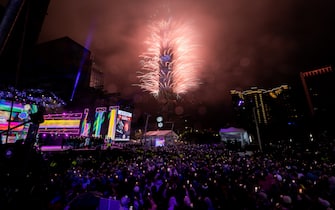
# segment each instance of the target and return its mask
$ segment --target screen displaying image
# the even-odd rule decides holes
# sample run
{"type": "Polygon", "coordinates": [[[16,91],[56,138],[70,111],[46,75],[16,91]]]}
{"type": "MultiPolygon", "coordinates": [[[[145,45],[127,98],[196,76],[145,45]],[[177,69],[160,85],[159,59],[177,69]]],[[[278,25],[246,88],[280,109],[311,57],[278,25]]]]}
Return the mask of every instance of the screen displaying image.
{"type": "Polygon", "coordinates": [[[29,115],[37,112],[37,107],[38,106],[29,104],[13,103],[9,101],[4,100],[0,100],[0,122],[4,122],[4,121],[8,122],[9,119],[9,117],[11,122],[25,122],[30,120],[30,119],[29,115]]]}
{"type": "Polygon", "coordinates": [[[118,110],[116,122],[115,135],[115,140],[118,141],[125,141],[130,140],[130,131],[131,127],[132,113],[126,111],[120,110],[118,110]]]}
{"type": "Polygon", "coordinates": [[[24,121],[23,119],[19,117],[20,115],[20,113],[16,112],[12,112],[12,114],[10,117],[10,111],[6,111],[0,110],[0,130],[3,131],[7,130],[8,129],[8,125],[10,125],[11,132],[12,131],[20,131],[22,130],[24,126],[19,126],[19,125],[23,123],[24,121]],[[9,124],[9,119],[11,119],[10,122],[9,124]],[[19,127],[17,127],[18,125],[19,127]]]}
{"type": "Polygon", "coordinates": [[[164,146],[165,145],[165,141],[164,138],[156,138],[155,141],[155,146],[157,147],[164,146]]]}
{"type": "Polygon", "coordinates": [[[63,113],[61,114],[50,114],[44,115],[44,122],[39,125],[38,133],[40,134],[43,133],[48,134],[46,133],[55,134],[70,134],[79,135],[80,131],[80,124],[82,117],[82,113],[63,113]]]}
{"type": "Polygon", "coordinates": [[[18,103],[5,100],[0,100],[0,131],[2,143],[12,143],[19,139],[25,139],[26,135],[28,131],[29,127],[30,114],[37,112],[37,106],[35,105],[18,103]]]}

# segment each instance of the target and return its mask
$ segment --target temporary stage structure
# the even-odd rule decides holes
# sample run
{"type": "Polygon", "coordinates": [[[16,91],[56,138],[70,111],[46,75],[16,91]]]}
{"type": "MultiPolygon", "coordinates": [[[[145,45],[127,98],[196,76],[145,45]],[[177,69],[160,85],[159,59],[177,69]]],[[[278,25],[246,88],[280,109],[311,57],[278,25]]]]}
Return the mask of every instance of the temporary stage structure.
{"type": "Polygon", "coordinates": [[[220,129],[219,133],[221,137],[221,140],[227,143],[232,142],[237,142],[243,147],[248,144],[250,143],[249,135],[246,130],[245,130],[241,128],[230,127],[228,128],[224,128],[220,129]]]}
{"type": "Polygon", "coordinates": [[[170,145],[174,143],[174,141],[178,139],[178,135],[172,130],[158,130],[154,131],[148,131],[148,132],[144,134],[145,143],[146,145],[155,146],[161,146],[170,145]]]}

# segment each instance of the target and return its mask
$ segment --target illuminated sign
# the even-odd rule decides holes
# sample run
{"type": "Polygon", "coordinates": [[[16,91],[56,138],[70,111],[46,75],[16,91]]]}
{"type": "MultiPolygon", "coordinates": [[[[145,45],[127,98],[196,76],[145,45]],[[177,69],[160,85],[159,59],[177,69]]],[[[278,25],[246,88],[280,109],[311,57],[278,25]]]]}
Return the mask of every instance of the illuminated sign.
{"type": "Polygon", "coordinates": [[[39,128],[38,133],[49,133],[54,134],[52,133],[59,134],[75,134],[79,135],[80,131],[80,124],[82,117],[82,113],[63,113],[61,114],[52,114],[44,115],[44,122],[40,124],[39,128]]]}

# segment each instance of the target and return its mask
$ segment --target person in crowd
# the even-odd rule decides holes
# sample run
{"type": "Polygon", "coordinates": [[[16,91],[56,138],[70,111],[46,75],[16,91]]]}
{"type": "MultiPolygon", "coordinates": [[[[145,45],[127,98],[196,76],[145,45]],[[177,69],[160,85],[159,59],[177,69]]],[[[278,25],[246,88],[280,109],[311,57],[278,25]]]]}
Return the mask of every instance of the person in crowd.
{"type": "Polygon", "coordinates": [[[157,209],[168,210],[191,209],[199,210],[236,209],[250,210],[261,209],[281,209],[285,210],[304,209],[308,210],[319,209],[333,209],[335,198],[334,158],[332,151],[323,145],[313,146],[306,153],[306,148],[294,148],[278,145],[269,153],[262,151],[247,152],[233,151],[226,148],[224,144],[192,144],[178,143],[161,147],[153,147],[132,143],[126,143],[121,150],[89,151],[73,151],[65,153],[50,153],[44,154],[43,159],[48,167],[48,180],[45,184],[47,190],[45,195],[50,207],[61,209],[66,206],[70,209],[69,202],[79,195],[86,192],[96,192],[103,198],[111,198],[119,200],[123,209],[157,209]]]}

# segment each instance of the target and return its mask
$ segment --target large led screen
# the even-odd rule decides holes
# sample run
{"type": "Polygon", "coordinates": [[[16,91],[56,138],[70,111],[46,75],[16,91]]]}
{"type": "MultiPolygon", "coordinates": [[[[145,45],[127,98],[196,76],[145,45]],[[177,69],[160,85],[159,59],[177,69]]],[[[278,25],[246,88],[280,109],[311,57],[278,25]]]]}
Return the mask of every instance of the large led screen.
{"type": "Polygon", "coordinates": [[[106,123],[106,119],[107,107],[97,107],[95,111],[95,115],[94,120],[92,131],[92,136],[97,137],[102,137],[104,136],[106,132],[104,128],[106,123]]]}
{"type": "Polygon", "coordinates": [[[120,110],[118,110],[117,115],[115,126],[115,140],[118,141],[126,141],[130,140],[131,123],[132,117],[132,113],[126,111],[120,110]]]}
{"type": "Polygon", "coordinates": [[[30,119],[29,114],[37,112],[37,105],[26,104],[4,100],[0,100],[0,131],[2,143],[12,143],[19,139],[25,139],[30,124],[28,123],[30,119]]]}
{"type": "Polygon", "coordinates": [[[61,134],[65,134],[78,135],[80,134],[80,125],[82,117],[82,113],[64,113],[60,114],[50,114],[44,115],[44,122],[40,124],[39,128],[38,133],[61,134]]]}
{"type": "Polygon", "coordinates": [[[120,110],[118,106],[110,106],[108,107],[97,107],[91,111],[89,108],[84,109],[82,113],[72,113],[54,114],[50,114],[44,115],[44,122],[40,124],[39,128],[38,133],[61,134],[67,134],[76,136],[91,137],[97,137],[111,140],[116,141],[126,141],[130,140],[131,123],[132,117],[132,113],[122,110],[120,110]]]}

